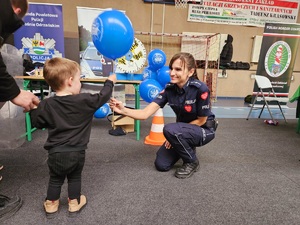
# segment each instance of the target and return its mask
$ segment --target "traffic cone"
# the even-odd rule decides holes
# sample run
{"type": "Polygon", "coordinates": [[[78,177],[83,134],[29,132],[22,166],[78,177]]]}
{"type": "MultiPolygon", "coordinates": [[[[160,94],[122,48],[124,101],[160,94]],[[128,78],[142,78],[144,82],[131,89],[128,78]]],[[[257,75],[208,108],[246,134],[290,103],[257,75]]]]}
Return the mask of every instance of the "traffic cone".
{"type": "Polygon", "coordinates": [[[146,137],[144,142],[145,144],[154,145],[161,145],[165,142],[165,138],[163,134],[164,120],[163,115],[163,111],[160,107],[160,109],[158,109],[154,115],[153,121],[152,122],[150,134],[147,136],[146,137]]]}

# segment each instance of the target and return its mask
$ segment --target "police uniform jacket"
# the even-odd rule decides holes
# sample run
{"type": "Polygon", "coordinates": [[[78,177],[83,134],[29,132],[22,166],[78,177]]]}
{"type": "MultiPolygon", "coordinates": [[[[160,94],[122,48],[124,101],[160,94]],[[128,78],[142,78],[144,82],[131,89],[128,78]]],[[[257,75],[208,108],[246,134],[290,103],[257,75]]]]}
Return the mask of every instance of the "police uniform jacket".
{"type": "Polygon", "coordinates": [[[199,117],[203,117],[207,116],[209,120],[213,120],[216,116],[211,112],[210,105],[210,93],[209,89],[206,84],[198,80],[191,77],[181,90],[176,84],[168,83],[165,88],[153,101],[159,105],[162,108],[168,103],[176,115],[176,122],[182,122],[189,123],[194,120],[195,120],[199,117]]]}
{"type": "MultiPolygon", "coordinates": [[[[10,0],[2,0],[1,2],[0,13],[0,47],[4,44],[5,40],[13,33],[25,23],[14,13],[14,12],[12,8],[10,0]]],[[[11,100],[20,94],[20,90],[13,77],[8,73],[2,57],[1,52],[0,53],[0,102],[3,102],[11,100]]]]}

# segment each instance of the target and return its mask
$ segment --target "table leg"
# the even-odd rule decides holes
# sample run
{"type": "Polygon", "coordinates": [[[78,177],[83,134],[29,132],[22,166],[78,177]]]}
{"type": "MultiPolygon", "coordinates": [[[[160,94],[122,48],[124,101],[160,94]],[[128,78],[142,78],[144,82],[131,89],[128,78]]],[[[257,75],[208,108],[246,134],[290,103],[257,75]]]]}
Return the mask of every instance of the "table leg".
{"type": "MultiPolygon", "coordinates": [[[[31,121],[30,117],[29,112],[26,112],[25,115],[25,124],[26,128],[25,126],[26,131],[25,135],[27,136],[27,140],[30,141],[32,140],[31,129],[32,131],[31,125],[31,121]]],[[[30,82],[31,81],[25,80],[24,79],[23,86],[24,90],[28,90],[28,86],[30,82]]]]}
{"type": "MultiPolygon", "coordinates": [[[[29,112],[26,112],[25,115],[25,124],[26,128],[25,126],[26,131],[25,135],[27,136],[27,141],[31,141],[32,139],[32,131],[33,133],[36,129],[37,128],[32,128],[31,124],[31,120],[29,112]]],[[[24,90],[28,90],[28,86],[30,82],[29,80],[24,80],[23,85],[24,90]]],[[[22,136],[24,136],[23,134],[22,136]]]]}
{"type": "MultiPolygon", "coordinates": [[[[140,109],[140,99],[139,86],[138,84],[134,84],[135,92],[135,109],[140,109]]],[[[136,135],[136,139],[139,140],[140,140],[140,120],[135,120],[135,125],[136,135]]]]}
{"type": "Polygon", "coordinates": [[[40,88],[40,95],[42,101],[44,98],[44,93],[43,86],[43,82],[41,81],[39,82],[40,88]]]}
{"type": "Polygon", "coordinates": [[[26,128],[26,132],[27,140],[30,141],[32,140],[32,134],[31,134],[32,132],[31,121],[30,117],[29,112],[26,112],[25,117],[26,128]]]}

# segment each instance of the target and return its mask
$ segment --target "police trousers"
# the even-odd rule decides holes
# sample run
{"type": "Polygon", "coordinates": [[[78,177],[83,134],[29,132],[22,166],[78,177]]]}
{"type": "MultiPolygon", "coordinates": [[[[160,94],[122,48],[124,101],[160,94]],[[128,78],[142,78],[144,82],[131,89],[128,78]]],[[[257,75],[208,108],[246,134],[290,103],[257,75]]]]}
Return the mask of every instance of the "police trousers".
{"type": "Polygon", "coordinates": [[[205,145],[215,138],[215,127],[200,126],[188,123],[176,122],[177,123],[166,124],[163,129],[163,133],[167,141],[172,145],[170,149],[165,148],[165,143],[160,147],[156,154],[155,166],[157,170],[162,171],[167,171],[171,169],[176,162],[180,159],[185,163],[191,163],[197,161],[196,151],[196,147],[205,145]]]}

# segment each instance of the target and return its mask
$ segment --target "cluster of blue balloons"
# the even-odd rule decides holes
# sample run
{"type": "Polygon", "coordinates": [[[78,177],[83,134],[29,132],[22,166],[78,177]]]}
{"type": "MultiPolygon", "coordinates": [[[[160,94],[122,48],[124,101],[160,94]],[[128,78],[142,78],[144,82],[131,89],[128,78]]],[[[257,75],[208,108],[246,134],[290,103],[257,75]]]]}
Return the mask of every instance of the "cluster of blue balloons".
{"type": "MultiPolygon", "coordinates": [[[[134,30],[131,22],[124,12],[112,9],[113,10],[107,10],[99,14],[92,23],[92,39],[95,46],[102,55],[113,60],[124,56],[130,49],[134,40],[134,30]]],[[[166,60],[166,55],[161,49],[153,49],[148,55],[148,67],[144,69],[143,80],[140,85],[140,95],[145,101],[150,103],[170,80],[169,72],[169,68],[165,66],[166,60]]],[[[109,112],[104,108],[107,106],[102,106],[95,114],[96,119],[106,117],[105,112],[109,112]]]]}
{"type": "Polygon", "coordinates": [[[98,109],[94,114],[94,117],[97,118],[105,118],[111,111],[111,110],[108,103],[106,103],[98,109]]]}
{"type": "Polygon", "coordinates": [[[162,90],[169,81],[170,83],[170,70],[168,66],[165,66],[166,60],[166,56],[164,52],[162,50],[158,49],[153,49],[148,55],[148,67],[146,67],[143,71],[143,81],[141,82],[139,90],[140,90],[140,95],[143,100],[149,103],[152,102],[159,92],[163,91],[162,90]]]}
{"type": "Polygon", "coordinates": [[[100,53],[104,56],[111,59],[115,60],[125,55],[130,49],[133,43],[134,39],[134,30],[131,22],[127,16],[122,12],[118,10],[112,9],[113,10],[108,10],[101,13],[94,19],[92,26],[92,39],[95,46],[100,53]]]}

